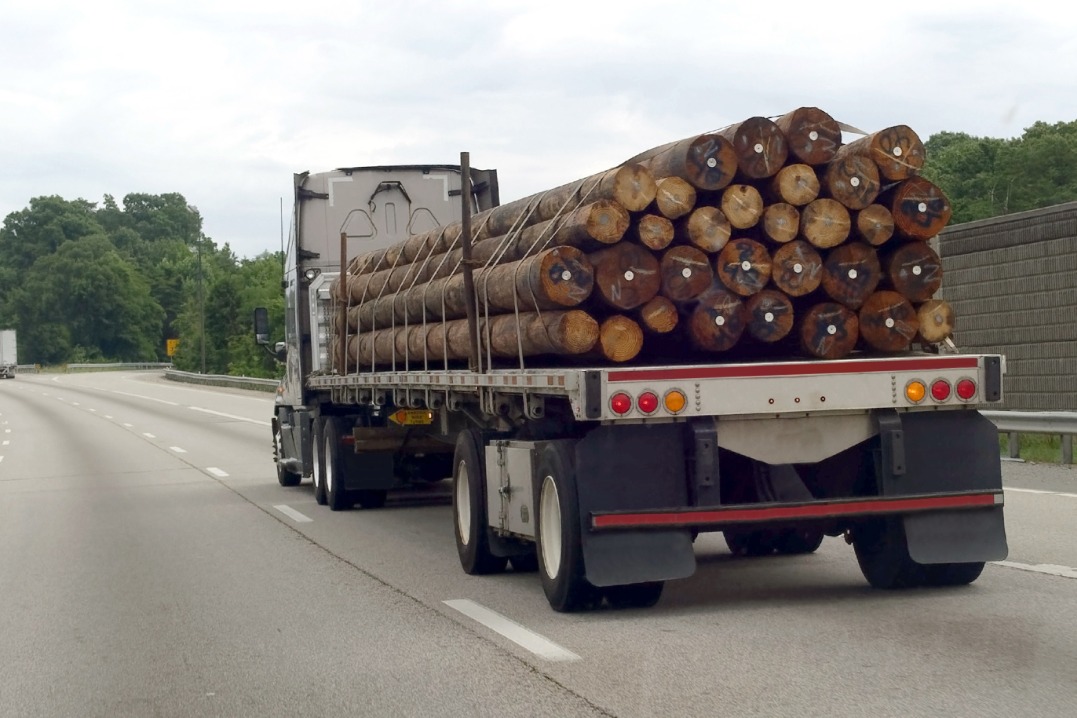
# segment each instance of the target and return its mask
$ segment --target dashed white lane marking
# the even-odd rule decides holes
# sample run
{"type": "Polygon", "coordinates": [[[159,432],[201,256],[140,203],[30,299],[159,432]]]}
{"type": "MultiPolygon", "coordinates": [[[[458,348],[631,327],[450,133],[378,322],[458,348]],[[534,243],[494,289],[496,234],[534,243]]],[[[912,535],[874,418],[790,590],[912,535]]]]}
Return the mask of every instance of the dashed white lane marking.
{"type": "Polygon", "coordinates": [[[286,505],[275,505],[274,508],[290,518],[297,522],[312,522],[312,519],[286,505]]]}
{"type": "Polygon", "coordinates": [[[122,425],[127,428],[133,428],[133,425],[129,423],[123,423],[122,425]]]}
{"type": "Polygon", "coordinates": [[[88,408],[88,412],[89,411],[93,413],[96,413],[97,410],[93,408],[88,408]]]}
{"type": "Polygon", "coordinates": [[[176,453],[186,453],[188,452],[184,449],[180,448],[180,447],[173,446],[168,448],[172,451],[176,453]]]}
{"type": "Polygon", "coordinates": [[[997,561],[992,563],[999,566],[1020,570],[1039,573],[1061,577],[1077,579],[1077,569],[1064,566],[1048,564],[1038,564],[1034,565],[1017,562],[1007,561],[997,561]]]}
{"type": "Polygon", "coordinates": [[[1032,494],[1061,496],[1071,498],[1077,498],[1077,493],[1071,493],[1041,490],[1030,489],[1012,488],[1004,487],[1004,491],[1011,492],[1032,494]]]}
{"type": "Polygon", "coordinates": [[[147,437],[145,438],[155,439],[156,437],[153,433],[143,432],[143,436],[147,437]]]}
{"type": "Polygon", "coordinates": [[[0,462],[2,462],[4,458],[4,456],[2,455],[0,455],[0,462]]]}
{"type": "Polygon", "coordinates": [[[190,410],[230,419],[254,424],[264,426],[270,426],[270,422],[252,419],[249,418],[212,410],[202,408],[194,406],[189,406],[190,410]]]}
{"type": "Polygon", "coordinates": [[[105,418],[110,420],[113,419],[113,416],[109,415],[105,415],[105,418]]]}
{"type": "Polygon", "coordinates": [[[224,478],[229,476],[228,473],[216,467],[207,467],[206,471],[215,476],[219,478],[224,478]]]}
{"type": "Polygon", "coordinates": [[[10,429],[5,429],[3,433],[10,434],[12,430],[10,429]]]}
{"type": "Polygon", "coordinates": [[[114,390],[110,390],[111,393],[147,400],[171,406],[179,406],[178,403],[147,396],[125,392],[114,390]]]}
{"type": "Polygon", "coordinates": [[[78,402],[72,402],[72,405],[75,406],[80,406],[80,403],[78,402]]]}
{"type": "Polygon", "coordinates": [[[8,440],[4,440],[0,445],[4,446],[8,446],[10,443],[10,441],[8,440]]]}
{"type": "Polygon", "coordinates": [[[553,661],[571,661],[580,660],[580,656],[500,614],[473,601],[467,599],[445,600],[446,605],[456,610],[542,658],[553,661]]]}

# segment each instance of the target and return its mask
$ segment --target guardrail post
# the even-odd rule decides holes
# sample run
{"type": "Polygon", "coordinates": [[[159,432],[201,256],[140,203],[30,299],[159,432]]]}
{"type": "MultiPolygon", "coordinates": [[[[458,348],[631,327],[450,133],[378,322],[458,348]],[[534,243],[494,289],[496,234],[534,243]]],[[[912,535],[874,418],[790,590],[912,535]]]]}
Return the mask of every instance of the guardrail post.
{"type": "Polygon", "coordinates": [[[1068,434],[1064,434],[1061,441],[1062,455],[1062,463],[1067,464],[1073,464],[1073,435],[1068,434]]]}
{"type": "Polygon", "coordinates": [[[1020,436],[1016,431],[1011,431],[1008,433],[1009,455],[1010,458],[1020,458],[1020,436]]]}

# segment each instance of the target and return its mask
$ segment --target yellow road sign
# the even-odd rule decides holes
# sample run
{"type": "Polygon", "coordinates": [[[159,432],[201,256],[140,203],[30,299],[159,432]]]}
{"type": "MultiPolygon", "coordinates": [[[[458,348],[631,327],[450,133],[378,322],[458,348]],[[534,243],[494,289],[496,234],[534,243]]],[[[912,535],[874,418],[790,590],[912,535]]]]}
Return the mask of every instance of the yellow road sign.
{"type": "Polygon", "coordinates": [[[400,409],[389,415],[388,419],[394,423],[404,426],[421,425],[430,425],[433,421],[434,416],[433,411],[417,409],[400,409]]]}
{"type": "Polygon", "coordinates": [[[179,344],[179,339],[166,339],[166,350],[167,356],[172,357],[174,356],[179,344]]]}

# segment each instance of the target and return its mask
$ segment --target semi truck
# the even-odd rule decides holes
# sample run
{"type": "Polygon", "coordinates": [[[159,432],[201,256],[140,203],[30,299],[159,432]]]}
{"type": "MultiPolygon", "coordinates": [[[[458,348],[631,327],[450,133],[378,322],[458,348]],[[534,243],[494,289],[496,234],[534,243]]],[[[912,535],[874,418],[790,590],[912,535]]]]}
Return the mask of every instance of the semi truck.
{"type": "Polygon", "coordinates": [[[316,502],[336,510],[381,508],[389,492],[449,480],[456,548],[462,570],[471,575],[536,570],[549,605],[556,611],[654,605],[667,581],[688,578],[696,569],[694,542],[701,532],[721,532],[733,554],[811,554],[827,536],[846,538],[869,585],[880,589],[971,584],[986,563],[1007,557],[997,429],[976,410],[1001,402],[1004,357],[922,349],[881,356],[854,354],[841,360],[779,359],[618,364],[529,362],[461,366],[402,352],[390,367],[370,365],[342,371],[332,363],[345,324],[335,284],[353,257],[498,205],[497,173],[461,164],[354,167],[294,175],[294,205],[284,271],[284,340],[271,346],[266,310],[255,311],[255,337],[286,366],[272,416],[272,443],[279,484],[293,487],[310,477],[316,502]]]}
{"type": "Polygon", "coordinates": [[[0,331],[0,378],[14,378],[17,368],[18,363],[17,358],[17,333],[15,329],[4,329],[0,331]]]}

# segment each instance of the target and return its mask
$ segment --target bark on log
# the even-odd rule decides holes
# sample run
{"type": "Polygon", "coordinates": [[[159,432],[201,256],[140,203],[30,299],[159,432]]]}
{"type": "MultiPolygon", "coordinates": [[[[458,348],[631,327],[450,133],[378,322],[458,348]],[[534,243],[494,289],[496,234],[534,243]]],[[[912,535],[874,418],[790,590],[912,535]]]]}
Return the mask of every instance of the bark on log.
{"type": "Polygon", "coordinates": [[[949,201],[942,189],[922,177],[913,177],[900,183],[892,190],[886,193],[886,204],[893,216],[897,233],[910,239],[927,240],[937,235],[948,223],[952,214],[952,209],[949,201]]]}
{"type": "Polygon", "coordinates": [[[905,243],[883,257],[884,279],[885,284],[899,292],[913,302],[919,303],[929,301],[941,285],[943,278],[943,268],[941,258],[926,242],[915,241],[905,243]]]}
{"type": "Polygon", "coordinates": [[[719,283],[714,283],[698,297],[698,301],[692,311],[687,326],[688,332],[693,345],[702,350],[716,352],[724,352],[734,348],[745,330],[746,314],[743,303],[738,296],[729,291],[719,283]]]}
{"type": "Polygon", "coordinates": [[[873,246],[877,247],[885,243],[894,235],[894,219],[889,209],[879,204],[873,204],[855,213],[853,224],[855,235],[873,246]]]}
{"type": "Polygon", "coordinates": [[[927,343],[939,343],[952,336],[955,324],[955,316],[952,306],[944,300],[934,299],[923,303],[917,307],[917,311],[919,326],[919,339],[927,343]]]}
{"type": "Polygon", "coordinates": [[[839,125],[829,114],[818,108],[812,107],[801,107],[779,118],[775,122],[786,138],[790,157],[799,162],[811,165],[820,165],[832,161],[841,144],[842,134],[839,125]]]}
{"type": "Polygon", "coordinates": [[[722,189],[731,182],[737,171],[737,157],[732,145],[726,138],[715,134],[705,134],[656,147],[630,159],[627,164],[637,163],[647,167],[656,178],[678,177],[687,181],[699,190],[714,191],[722,189]]]}
{"type": "Polygon", "coordinates": [[[784,165],[788,156],[788,147],[786,139],[780,128],[772,121],[763,117],[752,117],[737,125],[725,129],[717,133],[731,142],[737,158],[738,169],[745,178],[758,179],[773,176],[784,165]]]}
{"type": "Polygon", "coordinates": [[[799,163],[787,165],[780,170],[769,183],[769,189],[771,196],[780,201],[799,207],[809,204],[818,197],[821,188],[818,176],[813,168],[806,164],[799,163]]]}
{"type": "Polygon", "coordinates": [[[629,317],[622,315],[613,315],[603,320],[600,326],[598,340],[593,351],[597,358],[617,363],[622,363],[630,361],[636,357],[642,349],[644,340],[643,330],[637,322],[629,317]]]}
{"type": "Polygon", "coordinates": [[[655,251],[660,251],[670,245],[675,237],[675,231],[673,223],[665,217],[652,214],[645,214],[634,219],[630,233],[635,239],[648,248],[655,251]]]}
{"type": "Polygon", "coordinates": [[[761,217],[764,209],[764,204],[761,195],[757,189],[751,185],[745,184],[736,184],[728,187],[723,191],[721,201],[721,209],[731,226],[738,229],[747,229],[756,225],[761,217]]]}
{"type": "Polygon", "coordinates": [[[810,244],[803,240],[795,240],[778,248],[772,256],[772,282],[782,291],[791,297],[805,296],[816,290],[822,280],[823,264],[821,256],[810,244]]]}
{"type": "Polygon", "coordinates": [[[748,334],[758,341],[769,343],[777,342],[789,334],[793,327],[794,319],[794,310],[793,303],[787,295],[774,289],[765,289],[745,300],[748,334]]]}
{"type": "Polygon", "coordinates": [[[594,269],[595,294],[606,305],[615,309],[625,311],[642,306],[657,295],[661,287],[661,276],[659,270],[659,260],[648,249],[632,243],[620,243],[609,248],[591,254],[587,257],[594,269]]]}
{"type": "Polygon", "coordinates": [[[762,225],[763,234],[772,241],[782,244],[788,243],[796,238],[799,234],[800,212],[791,204],[781,202],[768,205],[764,211],[762,225]]]}
{"type": "Polygon", "coordinates": [[[661,294],[675,302],[683,302],[693,299],[709,287],[714,277],[713,270],[706,254],[696,248],[687,246],[674,246],[664,252],[660,261],[661,287],[661,294]]]}
{"type": "Polygon", "coordinates": [[[881,186],[877,167],[871,160],[862,156],[854,155],[832,161],[828,166],[822,181],[822,191],[823,195],[837,200],[850,210],[861,210],[869,206],[876,200],[881,186]]]}
{"type": "Polygon", "coordinates": [[[906,298],[895,291],[883,290],[871,294],[865,301],[858,313],[860,337],[873,349],[884,352],[898,352],[908,350],[912,341],[918,332],[919,322],[916,310],[906,298]]]}
{"type": "Polygon", "coordinates": [[[750,239],[743,238],[730,241],[716,259],[716,273],[720,280],[728,289],[741,296],[750,296],[762,290],[770,279],[772,263],[769,252],[762,244],[750,239]]]}
{"type": "Polygon", "coordinates": [[[837,246],[848,238],[851,228],[851,220],[848,210],[838,201],[826,197],[814,200],[801,210],[800,232],[801,236],[817,248],[824,249],[837,246]]]}
{"type": "Polygon", "coordinates": [[[679,314],[675,304],[669,299],[663,296],[656,296],[641,307],[638,311],[641,327],[647,332],[654,334],[668,334],[675,329],[679,321],[679,314]]]}
{"type": "Polygon", "coordinates": [[[881,280],[882,274],[880,263],[874,248],[861,242],[852,242],[840,246],[828,252],[824,260],[822,283],[823,289],[830,298],[853,309],[858,309],[875,290],[881,280]]]}
{"type": "Polygon", "coordinates": [[[697,199],[697,193],[694,187],[686,180],[679,177],[671,176],[658,179],[656,183],[656,192],[655,205],[659,213],[664,217],[670,220],[675,220],[690,213],[695,206],[697,199]]]}
{"type": "Polygon", "coordinates": [[[703,206],[697,208],[686,218],[681,219],[675,226],[675,239],[684,244],[690,244],[704,252],[711,254],[719,252],[727,243],[731,234],[731,225],[721,209],[711,206],[703,206]]]}
{"type": "Polygon", "coordinates": [[[838,151],[837,157],[860,156],[871,159],[877,166],[881,177],[889,182],[905,180],[919,173],[924,163],[925,155],[924,145],[912,129],[904,125],[897,125],[861,138],[841,147],[838,151]]]}
{"type": "Polygon", "coordinates": [[[855,348],[859,334],[859,323],[856,313],[844,306],[834,302],[822,302],[811,307],[796,320],[797,332],[801,348],[808,356],[823,359],[837,359],[847,356],[855,348]]]}

